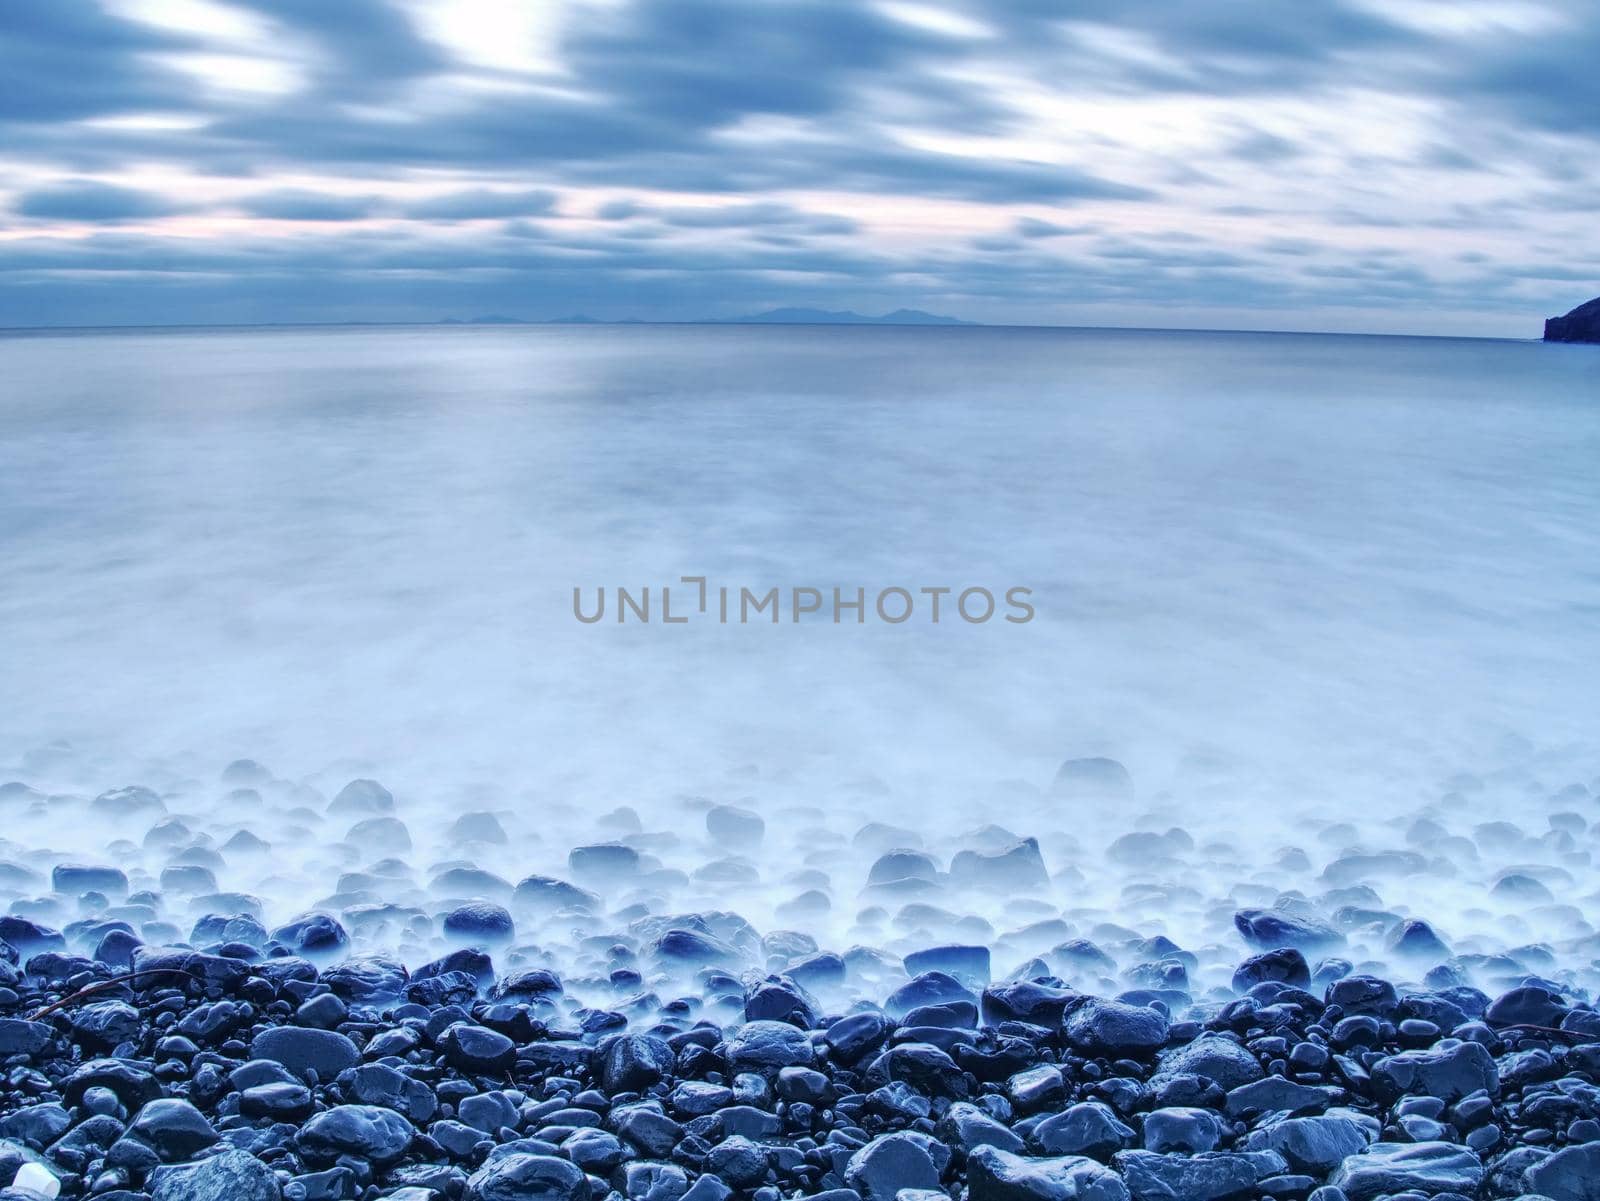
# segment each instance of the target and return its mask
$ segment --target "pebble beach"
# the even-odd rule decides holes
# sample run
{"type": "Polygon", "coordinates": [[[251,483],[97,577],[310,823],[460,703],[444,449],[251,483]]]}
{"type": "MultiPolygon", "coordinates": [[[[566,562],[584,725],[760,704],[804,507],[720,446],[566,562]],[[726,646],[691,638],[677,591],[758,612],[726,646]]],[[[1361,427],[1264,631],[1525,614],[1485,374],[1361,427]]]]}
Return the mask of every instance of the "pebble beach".
{"type": "MultiPolygon", "coordinates": [[[[80,796],[17,779],[0,786],[8,833],[0,846],[1,1167],[13,1198],[479,1201],[729,1201],[826,1196],[832,1201],[1305,1198],[1588,1198],[1600,1168],[1600,1056],[1592,778],[1538,778],[1530,767],[1449,779],[1413,812],[1300,822],[1300,838],[1267,852],[1206,823],[1168,824],[1181,797],[1145,798],[1121,762],[1084,756],[1030,790],[1014,781],[974,812],[1032,814],[1029,824],[990,821],[953,835],[864,819],[853,802],[769,806],[759,774],[740,775],[743,796],[682,796],[672,805],[565,816],[594,837],[560,851],[552,816],[517,807],[420,807],[376,778],[286,780],[252,759],[223,764],[210,781],[152,767],[153,780],[80,796]],[[1472,820],[1511,791],[1518,819],[1472,820]],[[511,871],[532,845],[544,871],[511,871]]],[[[66,773],[72,751],[57,745],[23,759],[41,785],[66,773]]]]}

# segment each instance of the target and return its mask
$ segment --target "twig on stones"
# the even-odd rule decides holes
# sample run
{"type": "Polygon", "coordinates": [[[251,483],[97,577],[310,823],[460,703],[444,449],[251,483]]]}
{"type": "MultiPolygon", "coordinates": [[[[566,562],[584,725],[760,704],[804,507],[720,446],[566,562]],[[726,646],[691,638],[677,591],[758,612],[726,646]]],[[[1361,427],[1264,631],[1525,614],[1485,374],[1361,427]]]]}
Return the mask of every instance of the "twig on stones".
{"type": "Polygon", "coordinates": [[[189,969],[173,967],[174,968],[148,968],[105,979],[86,986],[33,1013],[27,1020],[37,1022],[83,998],[113,985],[129,982],[140,977],[163,974],[182,974],[194,979],[202,978],[189,969]]]}

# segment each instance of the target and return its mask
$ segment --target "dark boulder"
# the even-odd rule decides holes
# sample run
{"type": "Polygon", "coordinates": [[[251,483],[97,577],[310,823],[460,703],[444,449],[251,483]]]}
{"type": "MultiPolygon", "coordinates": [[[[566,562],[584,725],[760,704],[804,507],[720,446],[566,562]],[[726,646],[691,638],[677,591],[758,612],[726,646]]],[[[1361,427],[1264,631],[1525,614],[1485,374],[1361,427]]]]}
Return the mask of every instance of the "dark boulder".
{"type": "Polygon", "coordinates": [[[197,1163],[158,1169],[152,1174],[149,1190],[155,1201],[279,1201],[281,1190],[275,1175],[270,1167],[253,1156],[239,1150],[227,1150],[197,1163]]]}
{"type": "Polygon", "coordinates": [[[667,1077],[675,1064],[675,1056],[670,1046],[662,1040],[651,1036],[620,1035],[600,1044],[600,1081],[608,1092],[642,1092],[667,1077]]]}
{"type": "Polygon", "coordinates": [[[412,1126],[402,1115],[386,1108],[348,1104],[336,1106],[314,1116],[299,1131],[296,1141],[301,1151],[313,1160],[332,1161],[344,1156],[352,1156],[378,1163],[389,1162],[399,1158],[409,1145],[414,1133],[412,1126]]]}
{"type": "Polygon", "coordinates": [[[1342,946],[1344,936],[1328,924],[1308,916],[1295,914],[1281,909],[1242,909],[1234,915],[1234,924],[1246,942],[1265,949],[1298,948],[1304,950],[1317,950],[1342,946]]]}
{"type": "Polygon", "coordinates": [[[1269,981],[1277,981],[1302,989],[1309,987],[1311,978],[1309,966],[1302,952],[1292,947],[1283,947],[1260,953],[1243,961],[1235,971],[1232,980],[1233,989],[1240,993],[1246,992],[1258,984],[1269,981]]]}
{"type": "Polygon", "coordinates": [[[1425,1141],[1414,1143],[1375,1143],[1366,1150],[1347,1158],[1328,1181],[1353,1201],[1371,1201],[1378,1197],[1407,1192],[1429,1195],[1446,1192],[1468,1196],[1475,1196],[1483,1178],[1483,1167],[1477,1155],[1466,1147],[1438,1141],[1425,1141]]]}
{"type": "Polygon", "coordinates": [[[1160,1010],[1092,997],[1074,1000],[1067,1010],[1063,1028],[1068,1040],[1076,1049],[1087,1054],[1118,1057],[1144,1055],[1163,1047],[1168,1037],[1169,1025],[1167,1017],[1160,1010]]]}
{"type": "Polygon", "coordinates": [[[359,1054],[353,1042],[346,1036],[335,1031],[286,1026],[267,1029],[256,1035],[249,1048],[252,1058],[269,1060],[279,1063],[302,1079],[314,1071],[319,1082],[330,1080],[359,1061],[359,1054]]]}
{"type": "Polygon", "coordinates": [[[168,1098],[149,1102],[139,1112],[126,1133],[153,1149],[163,1162],[176,1162],[192,1158],[195,1154],[219,1141],[219,1136],[208,1120],[187,1100],[168,1098]]]}

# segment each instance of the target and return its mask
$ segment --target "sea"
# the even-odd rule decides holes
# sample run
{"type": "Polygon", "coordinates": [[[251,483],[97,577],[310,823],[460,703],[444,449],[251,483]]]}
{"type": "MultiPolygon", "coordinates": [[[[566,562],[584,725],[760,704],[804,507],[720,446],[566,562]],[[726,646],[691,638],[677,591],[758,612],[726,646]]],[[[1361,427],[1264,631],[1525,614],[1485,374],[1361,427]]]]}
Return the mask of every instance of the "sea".
{"type": "MultiPolygon", "coordinates": [[[[799,831],[881,822],[952,840],[983,827],[1083,841],[1177,823],[1268,857],[1331,826],[1346,843],[1401,838],[1395,823],[1457,803],[1473,822],[1510,818],[1568,786],[1600,787],[1600,348],[1503,340],[1088,329],[646,325],[255,328],[18,332],[0,336],[0,778],[82,797],[135,782],[181,793],[223,827],[251,820],[218,782],[223,765],[245,757],[329,797],[351,777],[381,779],[418,829],[482,807],[527,823],[519,861],[560,871],[568,848],[620,829],[678,827],[686,804],[734,802],[799,831]],[[1062,796],[1051,784],[1063,760],[1107,756],[1127,767],[1136,802],[1062,796]]],[[[104,833],[72,821],[37,836],[67,850],[103,851],[104,833]]]]}

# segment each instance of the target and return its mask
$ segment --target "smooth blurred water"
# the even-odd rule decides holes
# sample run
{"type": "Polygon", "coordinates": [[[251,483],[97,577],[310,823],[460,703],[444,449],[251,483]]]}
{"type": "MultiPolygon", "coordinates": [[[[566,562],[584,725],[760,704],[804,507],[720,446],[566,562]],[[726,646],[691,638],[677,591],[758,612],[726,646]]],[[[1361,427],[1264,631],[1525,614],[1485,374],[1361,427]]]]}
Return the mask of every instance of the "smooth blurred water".
{"type": "Polygon", "coordinates": [[[880,778],[888,814],[954,827],[972,824],[970,799],[1009,777],[1043,785],[1065,755],[1107,752],[1125,761],[1146,794],[1196,779],[1338,816],[1531,751],[1576,764],[1592,751],[1600,680],[1600,349],[1510,342],[1274,335],[986,329],[639,327],[635,328],[412,328],[84,333],[0,338],[0,765],[56,738],[89,748],[97,785],[126,784],[151,757],[186,756],[209,767],[248,754],[293,777],[351,758],[409,784],[506,782],[599,806],[648,806],[747,764],[826,805],[830,781],[880,778]],[[737,586],[1030,586],[1039,616],[1030,624],[580,625],[571,614],[572,587],[661,585],[692,573],[737,586]]]}

